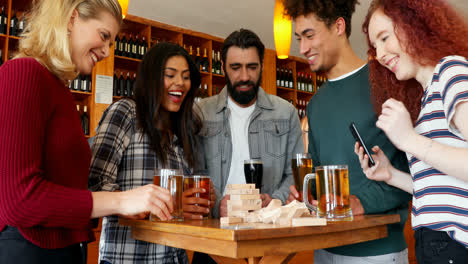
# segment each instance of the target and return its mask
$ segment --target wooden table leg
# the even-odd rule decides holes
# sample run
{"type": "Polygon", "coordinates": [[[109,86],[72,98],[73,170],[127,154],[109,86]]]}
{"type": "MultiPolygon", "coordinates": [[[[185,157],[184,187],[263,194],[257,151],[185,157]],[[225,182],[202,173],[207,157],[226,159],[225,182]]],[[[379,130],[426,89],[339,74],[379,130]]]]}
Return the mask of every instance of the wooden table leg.
{"type": "Polygon", "coordinates": [[[216,255],[210,255],[210,256],[216,263],[221,264],[250,264],[248,263],[247,263],[246,259],[237,259],[226,257],[224,257],[216,255]]]}
{"type": "Polygon", "coordinates": [[[252,257],[248,258],[248,264],[259,264],[262,258],[260,257],[252,257]]]}
{"type": "MultiPolygon", "coordinates": [[[[289,263],[289,262],[296,254],[297,253],[292,253],[288,255],[270,256],[265,256],[261,258],[260,263],[259,261],[258,264],[284,264],[289,263]]],[[[250,262],[248,263],[250,264],[250,262]]]]}

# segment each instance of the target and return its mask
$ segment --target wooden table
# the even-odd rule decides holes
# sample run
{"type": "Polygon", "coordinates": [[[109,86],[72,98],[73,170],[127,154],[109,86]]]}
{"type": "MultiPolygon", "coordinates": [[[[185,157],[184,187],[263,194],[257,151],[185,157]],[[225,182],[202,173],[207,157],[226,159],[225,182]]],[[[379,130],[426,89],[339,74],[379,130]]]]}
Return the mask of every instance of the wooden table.
{"type": "Polygon", "coordinates": [[[383,238],[387,236],[387,225],[401,221],[399,215],[367,215],[365,216],[355,216],[353,221],[333,222],[328,222],[326,226],[304,227],[276,227],[270,224],[256,224],[255,228],[249,227],[232,225],[228,228],[220,228],[219,219],[193,220],[178,222],[151,222],[147,220],[138,220],[120,219],[120,224],[132,227],[132,237],[136,239],[194,251],[209,253],[217,263],[247,263],[251,264],[258,263],[287,263],[298,252],[339,246],[383,238]]]}

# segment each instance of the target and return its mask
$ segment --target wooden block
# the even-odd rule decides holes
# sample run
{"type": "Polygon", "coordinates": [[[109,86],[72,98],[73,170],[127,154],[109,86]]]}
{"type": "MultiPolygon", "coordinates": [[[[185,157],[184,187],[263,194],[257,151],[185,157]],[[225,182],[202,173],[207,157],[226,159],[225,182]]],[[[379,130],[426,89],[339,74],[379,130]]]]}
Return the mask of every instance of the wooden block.
{"type": "Polygon", "coordinates": [[[299,208],[295,207],[297,208],[291,208],[288,213],[287,216],[289,219],[298,218],[299,218],[305,215],[308,215],[309,211],[307,208],[299,208]]]}
{"type": "Polygon", "coordinates": [[[221,217],[220,220],[220,224],[223,225],[227,225],[237,223],[242,223],[243,221],[244,220],[240,217],[221,217]]]}
{"type": "Polygon", "coordinates": [[[281,200],[277,199],[272,199],[268,205],[268,206],[264,208],[264,211],[269,211],[273,210],[282,206],[282,204],[281,200]]]}
{"type": "Polygon", "coordinates": [[[226,192],[227,195],[232,195],[255,194],[260,194],[259,189],[230,189],[232,190],[227,189],[226,192]]]}
{"type": "Polygon", "coordinates": [[[326,225],[326,220],[325,218],[309,217],[301,217],[299,218],[293,218],[292,221],[292,226],[322,226],[326,225]]]}
{"type": "Polygon", "coordinates": [[[248,216],[249,214],[249,212],[247,211],[228,211],[227,216],[230,217],[239,217],[243,218],[248,216]]]}
{"type": "Polygon", "coordinates": [[[227,203],[228,211],[238,211],[255,210],[260,209],[262,205],[262,200],[260,199],[255,199],[251,200],[228,200],[227,203]]]}
{"type": "Polygon", "coordinates": [[[281,207],[280,207],[270,211],[264,211],[261,216],[261,221],[264,223],[272,223],[280,216],[282,212],[281,207]]]}
{"type": "Polygon", "coordinates": [[[231,194],[230,196],[230,200],[246,200],[261,199],[260,196],[260,194],[231,194]]]}
{"type": "Polygon", "coordinates": [[[252,212],[247,215],[247,216],[243,218],[244,222],[251,223],[256,223],[261,222],[260,217],[260,215],[256,212],[252,212]]]}
{"type": "Polygon", "coordinates": [[[227,190],[231,190],[248,189],[255,189],[255,184],[228,184],[226,188],[227,190]]]}

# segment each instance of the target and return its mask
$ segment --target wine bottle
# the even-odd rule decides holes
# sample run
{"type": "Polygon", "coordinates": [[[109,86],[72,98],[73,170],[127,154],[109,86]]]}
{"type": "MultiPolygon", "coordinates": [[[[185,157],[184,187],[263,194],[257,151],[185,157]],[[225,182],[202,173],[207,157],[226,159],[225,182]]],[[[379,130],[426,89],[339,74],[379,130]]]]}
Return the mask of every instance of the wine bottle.
{"type": "Polygon", "coordinates": [[[200,48],[198,47],[196,48],[197,52],[196,54],[195,63],[196,65],[200,72],[201,70],[202,72],[202,68],[201,64],[202,64],[200,53],[200,48]]]}
{"type": "Polygon", "coordinates": [[[285,77],[284,70],[285,69],[281,68],[280,73],[280,85],[278,86],[285,87],[285,77]]]}
{"type": "Polygon", "coordinates": [[[289,88],[293,88],[292,89],[294,88],[294,84],[293,75],[292,69],[289,69],[289,88]]]}
{"type": "Polygon", "coordinates": [[[132,86],[131,81],[130,74],[128,71],[127,73],[125,85],[124,96],[129,96],[131,93],[132,86]]]}
{"type": "Polygon", "coordinates": [[[131,33],[128,40],[128,46],[127,57],[132,58],[134,58],[134,52],[133,54],[134,45],[134,41],[133,36],[131,33]]]}
{"type": "Polygon", "coordinates": [[[136,77],[136,73],[134,73],[132,81],[132,85],[131,96],[133,97],[135,92],[136,86],[136,79],[137,81],[136,77]]]}
{"type": "Polygon", "coordinates": [[[116,36],[114,46],[114,54],[118,56],[120,56],[121,52],[120,54],[120,38],[117,34],[116,36]]]}
{"type": "Polygon", "coordinates": [[[122,48],[121,52],[121,56],[123,56],[127,57],[128,55],[128,42],[125,34],[123,34],[123,36],[121,40],[122,48]]]}
{"type": "Polygon", "coordinates": [[[26,27],[25,13],[23,13],[20,20],[18,24],[18,27],[17,34],[20,35],[24,32],[25,25],[26,27]]]}
{"type": "Polygon", "coordinates": [[[212,66],[212,71],[211,71],[214,75],[216,72],[216,68],[215,70],[216,66],[216,59],[215,52],[216,51],[212,50],[212,64],[211,68],[212,66]]]}
{"type": "Polygon", "coordinates": [[[16,11],[14,11],[14,13],[10,21],[10,30],[9,34],[12,36],[17,36],[18,20],[17,16],[16,15],[16,11]]]}
{"type": "Polygon", "coordinates": [[[78,77],[74,80],[74,86],[75,90],[80,91],[81,91],[81,83],[80,76],[76,76],[78,77]]]}
{"type": "Polygon", "coordinates": [[[216,73],[222,75],[223,71],[222,73],[221,66],[222,68],[221,64],[222,66],[220,55],[220,51],[218,51],[217,54],[217,66],[216,73]]]}
{"type": "Polygon", "coordinates": [[[124,94],[125,85],[125,81],[123,76],[123,72],[120,72],[119,83],[118,96],[123,96],[124,94]]]}
{"type": "Polygon", "coordinates": [[[118,91],[117,93],[119,85],[118,84],[118,79],[117,74],[118,73],[114,72],[113,79],[113,96],[118,96],[118,91]]]}
{"type": "Polygon", "coordinates": [[[202,71],[204,72],[208,72],[209,66],[209,62],[207,54],[207,51],[205,47],[204,49],[204,53],[202,61],[202,71]]]}
{"type": "Polygon", "coordinates": [[[0,34],[6,34],[7,20],[7,15],[6,15],[4,6],[2,6],[0,16],[0,34]]]}
{"type": "Polygon", "coordinates": [[[91,75],[86,75],[87,91],[87,92],[91,92],[92,88],[91,77],[91,75]]]}
{"type": "Polygon", "coordinates": [[[87,111],[87,105],[83,106],[83,113],[81,117],[83,127],[83,131],[85,135],[89,135],[89,117],[87,111]]]}

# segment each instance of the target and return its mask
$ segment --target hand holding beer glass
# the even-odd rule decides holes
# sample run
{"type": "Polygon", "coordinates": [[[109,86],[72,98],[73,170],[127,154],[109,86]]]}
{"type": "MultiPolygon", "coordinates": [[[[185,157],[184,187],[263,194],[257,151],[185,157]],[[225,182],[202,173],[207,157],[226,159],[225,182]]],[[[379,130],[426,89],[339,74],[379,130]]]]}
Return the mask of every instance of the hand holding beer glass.
{"type": "MultiPolygon", "coordinates": [[[[311,155],[308,153],[299,153],[295,155],[295,156],[292,160],[291,165],[294,178],[295,187],[298,192],[299,192],[299,196],[298,200],[302,202],[303,200],[303,191],[302,193],[303,187],[304,179],[307,174],[312,173],[313,164],[312,163],[311,155]]],[[[310,192],[308,197],[310,202],[312,199],[312,194],[311,196],[310,192]]],[[[309,183],[308,188],[310,191],[311,186],[309,183]]]]}
{"type": "MultiPolygon", "coordinates": [[[[173,211],[171,215],[173,220],[183,221],[182,199],[183,185],[183,174],[182,170],[176,169],[156,169],[155,174],[153,178],[153,184],[169,190],[172,197],[173,203],[173,211]]],[[[156,221],[158,220],[157,216],[150,214],[150,221],[156,221]]]]}
{"type": "Polygon", "coordinates": [[[191,175],[189,176],[184,176],[184,190],[183,197],[184,213],[184,217],[194,219],[208,218],[210,210],[211,204],[211,192],[212,186],[211,181],[209,176],[203,175],[191,175]]]}
{"type": "Polygon", "coordinates": [[[320,166],[316,167],[316,173],[307,174],[304,179],[303,188],[303,195],[306,206],[311,210],[316,212],[318,217],[326,218],[330,221],[334,221],[353,220],[353,216],[350,204],[349,193],[349,184],[348,165],[329,165],[327,166],[320,166]],[[316,180],[317,206],[311,205],[308,196],[311,189],[307,187],[310,180],[316,180]]]}

